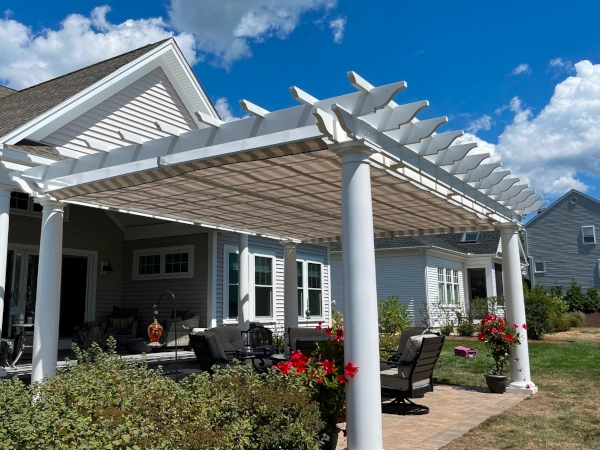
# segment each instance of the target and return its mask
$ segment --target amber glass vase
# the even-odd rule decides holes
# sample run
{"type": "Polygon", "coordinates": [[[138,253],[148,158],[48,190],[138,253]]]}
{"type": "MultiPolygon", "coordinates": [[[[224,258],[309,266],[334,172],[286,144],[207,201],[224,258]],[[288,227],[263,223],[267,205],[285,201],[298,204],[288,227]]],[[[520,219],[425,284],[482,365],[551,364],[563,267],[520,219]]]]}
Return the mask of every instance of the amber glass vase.
{"type": "Polygon", "coordinates": [[[153,323],[150,324],[148,328],[148,334],[149,338],[152,343],[157,343],[160,339],[163,331],[163,327],[158,323],[156,319],[154,319],[153,323]]]}

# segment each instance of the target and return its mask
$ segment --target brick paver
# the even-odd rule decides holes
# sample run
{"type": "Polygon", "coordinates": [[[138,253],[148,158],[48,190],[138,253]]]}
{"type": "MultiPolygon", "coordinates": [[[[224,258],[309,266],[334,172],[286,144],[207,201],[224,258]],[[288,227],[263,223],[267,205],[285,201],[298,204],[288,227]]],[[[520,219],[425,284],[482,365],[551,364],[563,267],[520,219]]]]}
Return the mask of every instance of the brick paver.
{"type": "MultiPolygon", "coordinates": [[[[430,411],[428,415],[414,416],[405,416],[389,414],[382,414],[383,432],[383,449],[388,450],[437,450],[481,423],[488,418],[501,412],[519,403],[526,397],[514,394],[491,394],[485,389],[469,388],[465,387],[437,385],[434,392],[426,394],[424,398],[415,400],[415,402],[429,407],[430,411]]],[[[337,450],[346,449],[346,440],[340,433],[337,450]]]]}

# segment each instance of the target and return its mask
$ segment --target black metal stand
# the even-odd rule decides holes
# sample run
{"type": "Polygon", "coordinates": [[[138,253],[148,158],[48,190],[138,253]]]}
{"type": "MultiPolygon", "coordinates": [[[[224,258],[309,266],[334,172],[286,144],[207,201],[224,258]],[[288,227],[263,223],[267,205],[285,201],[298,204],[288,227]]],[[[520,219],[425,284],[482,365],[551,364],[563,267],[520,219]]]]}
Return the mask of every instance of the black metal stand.
{"type": "Polygon", "coordinates": [[[156,315],[158,314],[157,307],[163,295],[167,294],[171,295],[174,303],[175,313],[175,319],[174,317],[175,322],[174,326],[175,340],[175,381],[178,382],[178,346],[177,323],[177,315],[178,311],[175,296],[171,291],[165,291],[161,293],[157,302],[153,308],[154,319],[156,319],[156,315]]]}

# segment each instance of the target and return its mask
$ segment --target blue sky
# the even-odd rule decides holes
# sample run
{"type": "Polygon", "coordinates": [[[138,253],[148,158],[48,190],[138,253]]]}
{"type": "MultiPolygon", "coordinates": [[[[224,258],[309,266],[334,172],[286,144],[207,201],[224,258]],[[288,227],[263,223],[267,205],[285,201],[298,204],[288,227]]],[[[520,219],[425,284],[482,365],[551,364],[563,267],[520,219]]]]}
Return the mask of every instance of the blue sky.
{"type": "Polygon", "coordinates": [[[458,2],[295,0],[182,0],[103,2],[85,0],[54,2],[3,0],[1,8],[7,12],[0,25],[0,83],[18,87],[42,80],[19,80],[22,67],[34,74],[36,65],[42,68],[40,78],[47,78],[146,43],[172,33],[193,63],[195,72],[211,98],[234,117],[242,114],[237,101],[243,97],[271,111],[296,105],[287,88],[295,84],[320,99],[350,91],[345,73],[352,69],[375,85],[400,80],[407,80],[409,88],[397,96],[398,103],[429,99],[431,106],[419,115],[419,119],[447,115],[451,119],[444,129],[465,129],[477,136],[483,149],[491,151],[550,200],[574,187],[600,198],[600,25],[600,1],[550,1],[458,2]],[[109,37],[111,45],[92,46],[77,34],[109,37]],[[79,18],[70,32],[65,32],[67,17],[79,18]],[[68,62],[63,54],[76,55],[68,62]]]}

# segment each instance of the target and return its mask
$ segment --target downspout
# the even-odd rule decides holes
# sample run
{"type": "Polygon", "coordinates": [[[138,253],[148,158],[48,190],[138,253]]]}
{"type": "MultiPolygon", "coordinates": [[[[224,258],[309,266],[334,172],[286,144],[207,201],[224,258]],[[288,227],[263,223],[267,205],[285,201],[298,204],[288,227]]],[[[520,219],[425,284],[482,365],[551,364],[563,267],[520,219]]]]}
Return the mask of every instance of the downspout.
{"type": "Polygon", "coordinates": [[[527,231],[525,227],[522,227],[521,231],[523,232],[524,242],[524,250],[526,259],[528,263],[528,267],[527,270],[532,290],[535,286],[535,281],[533,269],[533,257],[529,256],[527,231]]]}

